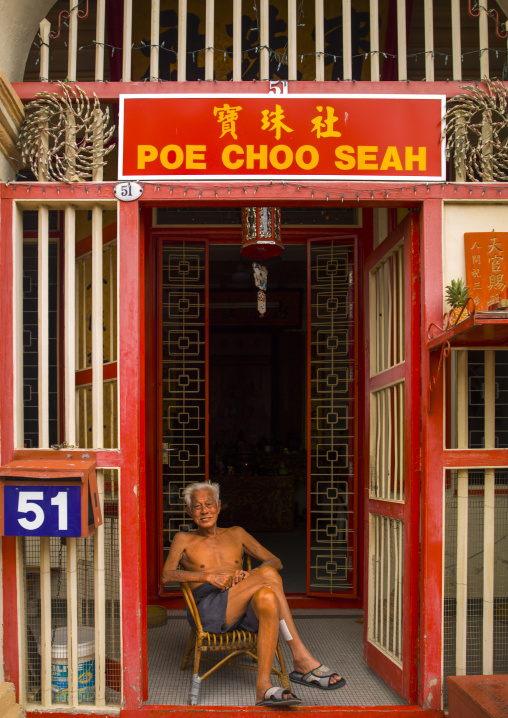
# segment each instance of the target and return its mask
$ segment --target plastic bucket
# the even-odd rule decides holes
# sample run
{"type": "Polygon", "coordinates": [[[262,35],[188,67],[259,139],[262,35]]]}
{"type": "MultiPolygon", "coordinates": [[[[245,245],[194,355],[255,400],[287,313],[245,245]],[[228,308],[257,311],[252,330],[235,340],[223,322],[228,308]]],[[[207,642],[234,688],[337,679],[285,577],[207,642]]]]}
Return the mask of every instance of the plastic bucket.
{"type": "MultiPolygon", "coordinates": [[[[93,627],[81,625],[78,629],[78,703],[95,703],[95,631],[93,627]]],[[[69,686],[68,673],[67,628],[63,627],[55,629],[52,645],[52,702],[57,703],[68,703],[68,690],[69,686]]]]}

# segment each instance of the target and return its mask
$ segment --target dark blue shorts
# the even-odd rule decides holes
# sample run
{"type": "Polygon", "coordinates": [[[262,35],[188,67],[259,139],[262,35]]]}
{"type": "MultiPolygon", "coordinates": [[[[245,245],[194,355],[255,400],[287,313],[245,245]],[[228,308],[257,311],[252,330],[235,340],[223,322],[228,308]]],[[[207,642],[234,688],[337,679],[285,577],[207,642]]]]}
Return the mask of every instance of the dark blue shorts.
{"type": "MultiPolygon", "coordinates": [[[[204,583],[196,588],[193,592],[193,594],[204,631],[212,633],[221,633],[238,628],[254,632],[258,632],[259,624],[250,601],[244,615],[235,623],[229,626],[225,627],[227,605],[229,589],[222,591],[218,588],[207,583],[204,583]]],[[[187,608],[187,619],[192,626],[195,625],[189,610],[187,608]]]]}

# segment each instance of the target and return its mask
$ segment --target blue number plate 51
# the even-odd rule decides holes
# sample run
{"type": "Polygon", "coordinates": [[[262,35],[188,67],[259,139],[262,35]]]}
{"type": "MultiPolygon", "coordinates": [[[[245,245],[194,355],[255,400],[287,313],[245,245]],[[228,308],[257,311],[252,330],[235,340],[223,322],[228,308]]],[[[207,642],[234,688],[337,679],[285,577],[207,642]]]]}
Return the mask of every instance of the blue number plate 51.
{"type": "Polygon", "coordinates": [[[81,488],[77,486],[63,486],[20,485],[16,486],[4,486],[4,535],[9,536],[65,536],[74,537],[81,536],[81,488]]]}

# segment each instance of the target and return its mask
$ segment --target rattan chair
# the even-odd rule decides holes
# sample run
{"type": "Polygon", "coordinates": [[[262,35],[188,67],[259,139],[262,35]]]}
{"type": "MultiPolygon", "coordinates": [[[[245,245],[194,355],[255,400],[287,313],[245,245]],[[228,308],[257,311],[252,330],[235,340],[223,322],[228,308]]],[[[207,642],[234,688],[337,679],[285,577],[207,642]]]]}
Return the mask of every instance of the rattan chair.
{"type": "MultiPolygon", "coordinates": [[[[191,632],[181,665],[181,671],[187,667],[192,654],[194,658],[193,667],[193,674],[189,696],[189,705],[197,705],[201,683],[218,669],[229,662],[239,668],[256,671],[258,666],[233,661],[239,656],[247,655],[257,663],[257,633],[236,629],[222,634],[204,632],[191,589],[187,583],[183,582],[180,586],[184,599],[196,626],[191,628],[191,632]],[[207,652],[217,653],[222,652],[228,654],[218,661],[202,656],[207,652]],[[213,663],[209,670],[200,675],[199,673],[201,661],[213,663]]],[[[272,666],[271,673],[284,688],[289,689],[290,684],[280,644],[278,640],[275,654],[280,668],[272,666]]],[[[247,558],[247,570],[250,570],[250,559],[247,558]]]]}

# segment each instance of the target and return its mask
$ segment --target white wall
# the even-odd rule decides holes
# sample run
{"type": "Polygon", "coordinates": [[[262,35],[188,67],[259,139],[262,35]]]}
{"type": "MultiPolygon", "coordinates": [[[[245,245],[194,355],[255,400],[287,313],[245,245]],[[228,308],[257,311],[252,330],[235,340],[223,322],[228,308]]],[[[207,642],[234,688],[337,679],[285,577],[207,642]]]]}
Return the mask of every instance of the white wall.
{"type": "Polygon", "coordinates": [[[444,287],[454,279],[461,277],[466,280],[464,240],[464,233],[469,232],[475,232],[508,231],[508,203],[501,202],[497,203],[489,203],[484,201],[471,203],[444,203],[443,213],[443,312],[449,309],[444,301],[444,287]]]}
{"type": "MultiPolygon", "coordinates": [[[[5,73],[11,82],[22,81],[26,62],[31,45],[38,31],[40,21],[44,18],[51,7],[55,4],[55,0],[0,0],[0,67],[5,73]]],[[[68,5],[61,8],[68,9],[68,5]]]]}

